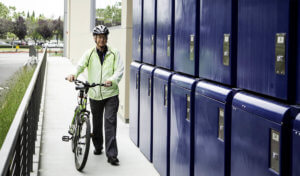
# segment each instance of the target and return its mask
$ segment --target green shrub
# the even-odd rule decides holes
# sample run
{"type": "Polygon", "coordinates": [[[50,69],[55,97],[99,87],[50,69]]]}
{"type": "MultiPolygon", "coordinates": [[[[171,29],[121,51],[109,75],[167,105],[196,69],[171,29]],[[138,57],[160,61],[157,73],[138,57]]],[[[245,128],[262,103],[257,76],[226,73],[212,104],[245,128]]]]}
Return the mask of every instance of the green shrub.
{"type": "Polygon", "coordinates": [[[10,81],[4,85],[0,86],[3,87],[8,87],[9,89],[0,91],[0,148],[1,148],[7,133],[14,118],[16,113],[25,93],[30,82],[33,74],[35,70],[35,66],[33,67],[27,66],[29,67],[24,67],[22,68],[18,71],[9,79],[10,81]]]}

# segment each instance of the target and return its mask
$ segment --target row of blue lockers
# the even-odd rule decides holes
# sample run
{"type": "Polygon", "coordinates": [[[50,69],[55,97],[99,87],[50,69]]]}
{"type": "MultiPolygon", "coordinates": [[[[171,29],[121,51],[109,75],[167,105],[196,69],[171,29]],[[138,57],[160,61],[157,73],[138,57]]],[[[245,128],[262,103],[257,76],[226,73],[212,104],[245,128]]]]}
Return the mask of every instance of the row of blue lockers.
{"type": "Polygon", "coordinates": [[[154,166],[161,176],[270,176],[300,176],[300,114],[297,108],[236,89],[232,89],[223,85],[204,80],[197,79],[167,70],[136,62],[132,62],[130,70],[130,137],[149,161],[153,162],[154,166]]]}
{"type": "Polygon", "coordinates": [[[161,67],[178,72],[215,81],[231,86],[241,88],[287,101],[289,103],[300,103],[300,26],[300,3],[296,0],[191,0],[133,0],[133,60],[161,67]]]}

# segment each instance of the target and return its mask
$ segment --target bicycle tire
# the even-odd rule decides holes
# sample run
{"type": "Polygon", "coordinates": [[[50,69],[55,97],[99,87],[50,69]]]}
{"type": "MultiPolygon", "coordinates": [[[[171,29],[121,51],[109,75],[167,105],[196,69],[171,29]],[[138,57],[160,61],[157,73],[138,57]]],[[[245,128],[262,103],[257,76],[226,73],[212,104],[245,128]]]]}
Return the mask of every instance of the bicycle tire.
{"type": "Polygon", "coordinates": [[[79,125],[78,123],[75,133],[75,149],[74,153],[75,161],[75,165],[77,170],[80,171],[85,167],[88,157],[90,145],[90,138],[91,130],[90,123],[89,119],[87,115],[82,115],[84,116],[79,119],[82,119],[82,123],[81,121],[79,125]],[[84,138],[85,147],[82,152],[82,148],[77,145],[80,143],[80,145],[84,143],[81,142],[77,142],[84,138]],[[82,132],[85,131],[85,136],[83,137],[81,137],[81,132],[82,132]],[[86,129],[82,128],[85,124],[86,125],[86,129]]]}
{"type": "MultiPolygon", "coordinates": [[[[71,145],[71,149],[74,154],[75,150],[75,139],[74,141],[75,137],[75,132],[76,130],[75,131],[74,129],[72,136],[71,145]]],[[[70,124],[73,125],[75,126],[75,129],[77,128],[77,119],[80,113],[76,113],[77,111],[78,108],[79,110],[79,106],[76,107],[74,113],[75,111],[76,116],[75,114],[74,124],[70,124]]]]}

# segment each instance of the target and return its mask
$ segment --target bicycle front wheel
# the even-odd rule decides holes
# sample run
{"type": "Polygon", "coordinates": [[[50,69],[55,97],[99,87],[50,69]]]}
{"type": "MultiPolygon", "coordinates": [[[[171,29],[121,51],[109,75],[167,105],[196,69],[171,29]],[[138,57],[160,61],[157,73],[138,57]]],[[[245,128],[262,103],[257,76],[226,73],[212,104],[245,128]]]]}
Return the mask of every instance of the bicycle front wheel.
{"type": "Polygon", "coordinates": [[[74,151],[75,157],[75,162],[76,168],[79,172],[80,171],[84,168],[87,161],[89,152],[90,144],[90,136],[91,130],[89,118],[85,115],[81,117],[80,116],[81,122],[79,122],[76,129],[75,138],[75,153],[74,151]]]}

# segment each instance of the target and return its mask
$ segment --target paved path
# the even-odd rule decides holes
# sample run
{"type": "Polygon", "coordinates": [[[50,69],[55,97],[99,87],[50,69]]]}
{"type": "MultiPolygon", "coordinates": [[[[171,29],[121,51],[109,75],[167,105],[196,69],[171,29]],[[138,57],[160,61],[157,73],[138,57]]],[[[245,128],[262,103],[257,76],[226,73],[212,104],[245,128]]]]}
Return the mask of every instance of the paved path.
{"type": "Polygon", "coordinates": [[[55,175],[72,176],[86,175],[93,176],[157,176],[159,175],[152,165],[143,155],[135,145],[131,141],[129,137],[129,126],[120,119],[118,119],[117,139],[119,151],[120,166],[113,166],[107,163],[105,154],[98,156],[93,155],[94,147],[91,145],[89,158],[82,174],[75,169],[74,156],[71,150],[70,143],[62,142],[61,140],[61,136],[66,134],[68,129],[69,124],[72,118],[73,110],[76,103],[76,96],[77,94],[74,89],[74,85],[64,80],[64,77],[73,71],[73,67],[67,59],[59,57],[50,57],[48,60],[48,68],[46,88],[43,126],[42,135],[39,176],[51,176],[55,175]]]}
{"type": "Polygon", "coordinates": [[[23,66],[23,65],[29,58],[29,54],[27,53],[22,53],[10,54],[0,53],[0,84],[4,83],[5,81],[9,79],[9,77],[13,75],[19,68],[23,66]]]}

